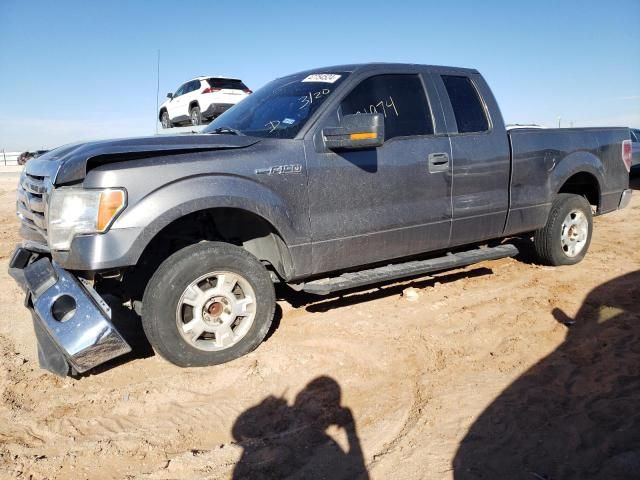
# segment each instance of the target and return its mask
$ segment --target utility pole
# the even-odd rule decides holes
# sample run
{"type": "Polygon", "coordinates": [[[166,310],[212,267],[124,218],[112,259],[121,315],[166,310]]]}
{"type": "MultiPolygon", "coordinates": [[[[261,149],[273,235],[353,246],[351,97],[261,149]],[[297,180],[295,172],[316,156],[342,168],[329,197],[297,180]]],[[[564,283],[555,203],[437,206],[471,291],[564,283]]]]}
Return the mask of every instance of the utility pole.
{"type": "Polygon", "coordinates": [[[155,130],[156,136],[158,133],[158,119],[157,114],[158,116],[159,98],[159,94],[160,72],[160,51],[158,48],[157,53],[157,79],[156,102],[156,108],[154,117],[155,119],[155,130]]]}

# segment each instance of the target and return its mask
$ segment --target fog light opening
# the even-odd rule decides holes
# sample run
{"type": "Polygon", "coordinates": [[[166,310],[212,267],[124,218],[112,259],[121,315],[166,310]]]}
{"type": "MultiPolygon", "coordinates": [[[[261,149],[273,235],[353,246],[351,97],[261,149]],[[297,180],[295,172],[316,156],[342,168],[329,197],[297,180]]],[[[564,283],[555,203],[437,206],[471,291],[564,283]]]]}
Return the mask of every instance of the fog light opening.
{"type": "Polygon", "coordinates": [[[70,320],[74,315],[76,311],[76,301],[72,296],[68,295],[62,295],[53,302],[51,309],[51,312],[54,319],[60,322],[64,322],[70,320]]]}

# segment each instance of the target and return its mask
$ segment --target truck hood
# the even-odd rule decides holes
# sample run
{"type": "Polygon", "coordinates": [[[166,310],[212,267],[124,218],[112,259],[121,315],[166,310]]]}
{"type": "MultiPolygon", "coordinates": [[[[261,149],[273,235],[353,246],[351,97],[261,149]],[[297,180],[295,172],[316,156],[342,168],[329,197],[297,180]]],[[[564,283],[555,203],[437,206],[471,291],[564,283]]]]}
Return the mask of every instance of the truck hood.
{"type": "Polygon", "coordinates": [[[202,151],[246,148],[259,142],[260,138],[245,136],[206,134],[162,135],[145,137],[98,141],[65,145],[28,162],[25,168],[26,174],[49,177],[54,184],[63,184],[75,182],[85,178],[88,168],[106,164],[154,156],[159,156],[202,151]]]}

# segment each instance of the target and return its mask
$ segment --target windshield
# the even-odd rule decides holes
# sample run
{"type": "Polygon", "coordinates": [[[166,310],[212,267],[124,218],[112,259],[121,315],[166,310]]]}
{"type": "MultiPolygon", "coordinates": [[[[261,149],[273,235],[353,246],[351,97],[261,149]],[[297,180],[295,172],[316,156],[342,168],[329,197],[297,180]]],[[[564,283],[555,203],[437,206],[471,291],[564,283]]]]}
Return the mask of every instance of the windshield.
{"type": "Polygon", "coordinates": [[[338,86],[349,74],[342,72],[323,72],[312,74],[296,75],[272,81],[218,117],[204,129],[202,133],[227,133],[234,130],[246,135],[263,137],[292,139],[296,135],[321,104],[325,102],[338,86]]]}

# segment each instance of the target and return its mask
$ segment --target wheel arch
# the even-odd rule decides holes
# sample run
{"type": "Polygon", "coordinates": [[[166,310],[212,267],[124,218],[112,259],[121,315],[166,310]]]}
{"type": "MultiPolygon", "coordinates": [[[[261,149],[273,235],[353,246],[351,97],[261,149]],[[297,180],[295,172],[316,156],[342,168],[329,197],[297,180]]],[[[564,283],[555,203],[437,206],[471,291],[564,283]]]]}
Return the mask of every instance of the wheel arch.
{"type": "Polygon", "coordinates": [[[209,240],[223,241],[243,247],[261,261],[270,265],[280,278],[287,280],[295,277],[299,254],[294,258],[292,247],[304,243],[305,234],[293,220],[296,216],[287,208],[287,204],[273,191],[260,184],[238,177],[205,175],[186,179],[165,186],[137,201],[132,207],[125,210],[113,226],[124,231],[130,230],[137,232],[127,247],[127,264],[134,268],[146,263],[159,265],[164,259],[179,249],[197,242],[209,240]]]}
{"type": "Polygon", "coordinates": [[[130,260],[131,267],[124,274],[124,288],[132,298],[140,298],[148,282],[163,262],[173,254],[187,247],[206,241],[222,242],[241,247],[256,258],[278,277],[286,281],[294,276],[294,265],[291,250],[274,224],[259,214],[243,208],[223,206],[197,209],[163,222],[161,228],[156,222],[154,234],[150,228],[140,233],[132,249],[130,260]]]}
{"type": "Polygon", "coordinates": [[[255,212],[237,207],[214,207],[193,211],[169,222],[152,237],[140,254],[140,258],[150,254],[159,243],[179,239],[176,250],[201,241],[221,241],[242,247],[261,261],[268,263],[282,278],[286,278],[292,272],[293,266],[289,250],[282,236],[274,225],[269,221],[255,212]]]}
{"type": "Polygon", "coordinates": [[[601,186],[596,177],[591,173],[584,171],[580,171],[565,180],[556,193],[567,193],[579,195],[585,197],[590,204],[598,210],[601,204],[601,186]]]}
{"type": "Polygon", "coordinates": [[[562,193],[569,193],[583,196],[588,200],[591,205],[595,206],[597,211],[601,208],[602,202],[602,193],[604,184],[605,174],[603,165],[600,159],[596,156],[588,152],[581,151],[572,153],[561,160],[552,172],[550,180],[552,183],[552,191],[556,195],[562,193]]]}

